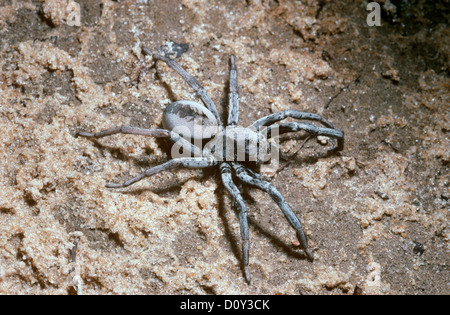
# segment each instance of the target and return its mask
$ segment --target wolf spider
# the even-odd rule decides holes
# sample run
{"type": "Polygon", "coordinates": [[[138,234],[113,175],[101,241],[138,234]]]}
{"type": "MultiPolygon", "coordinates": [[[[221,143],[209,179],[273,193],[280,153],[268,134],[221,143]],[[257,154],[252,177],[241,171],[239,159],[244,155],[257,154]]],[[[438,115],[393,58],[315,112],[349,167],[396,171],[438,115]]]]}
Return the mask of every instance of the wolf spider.
{"type": "Polygon", "coordinates": [[[274,133],[281,134],[303,130],[314,136],[326,136],[337,140],[337,144],[327,152],[332,153],[343,150],[344,140],[343,131],[339,130],[318,114],[302,112],[295,110],[285,110],[268,115],[257,120],[249,127],[238,126],[239,99],[235,56],[230,56],[229,105],[227,123],[223,125],[216,107],[204,88],[201,84],[175,61],[165,56],[151,53],[147,48],[143,47],[143,53],[152,56],[155,61],[162,61],[179,74],[195,91],[206,107],[192,101],[179,101],[172,103],[165,109],[163,117],[163,129],[148,129],[126,126],[119,126],[95,133],[77,131],[76,136],[91,138],[99,138],[119,133],[141,135],[164,138],[168,138],[190,155],[177,157],[159,165],[148,169],[139,175],[122,183],[110,183],[105,186],[111,188],[120,188],[129,186],[145,178],[160,172],[178,167],[182,167],[199,169],[217,166],[220,171],[223,184],[230,195],[239,212],[240,232],[242,241],[243,263],[243,270],[246,281],[250,284],[249,257],[249,235],[247,211],[242,195],[234,182],[236,178],[243,183],[256,187],[268,193],[281,210],[289,223],[295,231],[300,245],[308,259],[312,261],[313,257],[300,221],[279,191],[261,176],[240,163],[243,159],[261,164],[267,159],[267,154],[261,152],[261,148],[276,148],[269,142],[274,133]],[[325,126],[319,126],[306,122],[280,122],[286,118],[315,121],[325,126]],[[202,149],[203,140],[210,140],[202,149]],[[185,130],[184,134],[178,131],[180,127],[185,130]]]}

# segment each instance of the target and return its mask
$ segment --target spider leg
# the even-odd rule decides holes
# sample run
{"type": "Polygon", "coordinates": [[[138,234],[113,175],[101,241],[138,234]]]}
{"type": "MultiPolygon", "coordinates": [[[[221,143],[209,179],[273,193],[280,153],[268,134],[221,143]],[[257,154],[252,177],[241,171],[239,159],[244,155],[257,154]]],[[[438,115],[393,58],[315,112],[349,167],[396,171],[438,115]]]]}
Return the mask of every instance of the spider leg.
{"type": "Polygon", "coordinates": [[[273,124],[267,127],[266,131],[269,138],[272,133],[272,129],[278,128],[278,133],[276,134],[281,134],[291,132],[296,132],[301,130],[305,130],[311,134],[318,136],[320,135],[338,139],[337,140],[337,144],[327,152],[331,153],[343,150],[344,144],[344,134],[341,130],[334,128],[330,128],[320,127],[309,123],[295,122],[287,122],[289,123],[273,124]]]}
{"type": "Polygon", "coordinates": [[[144,178],[149,177],[157,173],[177,167],[182,166],[189,168],[199,169],[200,168],[205,168],[213,166],[217,164],[216,160],[212,158],[200,157],[188,158],[190,157],[184,157],[170,160],[160,165],[151,168],[146,170],[142,173],[137,176],[126,181],[125,182],[116,184],[112,183],[105,186],[108,188],[121,188],[129,186],[143,179],[144,178]]]}
{"type": "Polygon", "coordinates": [[[212,112],[220,126],[222,125],[221,120],[215,105],[203,86],[198,82],[198,80],[191,75],[174,60],[161,55],[153,54],[147,47],[142,47],[143,52],[148,55],[151,55],[155,60],[159,60],[164,62],[170,67],[174,70],[194,89],[197,94],[202,100],[208,109],[212,112]]]}
{"type": "Polygon", "coordinates": [[[246,168],[241,165],[237,163],[231,163],[239,179],[248,184],[256,187],[268,193],[271,197],[276,203],[282,211],[285,216],[287,220],[296,232],[297,237],[308,259],[312,261],[313,257],[307,243],[306,237],[301,224],[299,220],[286,201],[279,191],[272,185],[268,182],[260,178],[255,177],[250,175],[246,168]]]}
{"type": "Polygon", "coordinates": [[[244,202],[243,198],[239,191],[237,187],[234,183],[232,177],[231,168],[228,163],[222,163],[220,167],[222,182],[232,198],[234,203],[239,211],[240,231],[242,242],[243,261],[245,278],[248,283],[250,283],[249,258],[249,234],[247,212],[246,206],[244,202]]]}
{"type": "Polygon", "coordinates": [[[238,122],[239,108],[239,95],[238,90],[237,73],[237,69],[235,63],[235,59],[234,55],[231,55],[230,60],[230,67],[229,100],[229,109],[227,125],[230,126],[236,126],[238,122]]]}
{"type": "Polygon", "coordinates": [[[296,119],[301,119],[317,121],[323,124],[329,128],[336,129],[333,125],[321,116],[317,114],[311,113],[302,112],[295,110],[283,110],[285,111],[280,111],[266,116],[259,119],[252,124],[254,128],[258,129],[263,126],[266,126],[273,123],[284,119],[290,117],[296,119]]]}
{"type": "Polygon", "coordinates": [[[100,138],[117,134],[128,134],[143,135],[155,137],[160,138],[168,138],[175,143],[182,147],[188,152],[192,152],[194,156],[201,156],[202,154],[201,149],[185,139],[178,134],[174,132],[163,129],[147,129],[135,127],[125,126],[119,126],[108,129],[95,133],[91,133],[82,131],[78,131],[75,133],[75,137],[79,136],[89,138],[100,138]]]}
{"type": "Polygon", "coordinates": [[[148,129],[126,126],[119,126],[108,129],[95,133],[90,133],[82,131],[76,131],[75,137],[82,136],[80,137],[95,138],[100,138],[120,133],[125,134],[129,134],[144,135],[156,137],[170,137],[170,132],[164,129],[148,129]]]}

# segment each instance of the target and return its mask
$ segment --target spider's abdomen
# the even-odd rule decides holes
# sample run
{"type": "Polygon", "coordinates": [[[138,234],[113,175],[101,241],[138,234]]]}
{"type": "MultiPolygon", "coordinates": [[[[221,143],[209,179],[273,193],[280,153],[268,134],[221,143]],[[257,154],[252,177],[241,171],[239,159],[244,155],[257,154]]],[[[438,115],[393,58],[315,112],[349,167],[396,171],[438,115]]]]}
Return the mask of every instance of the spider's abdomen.
{"type": "Polygon", "coordinates": [[[270,145],[266,138],[260,133],[251,128],[247,128],[238,126],[229,126],[224,129],[215,136],[212,140],[208,142],[204,148],[203,153],[204,156],[211,155],[219,161],[235,162],[252,161],[259,163],[267,161],[270,159],[270,145]]]}
{"type": "Polygon", "coordinates": [[[176,132],[177,133],[188,139],[209,139],[219,130],[218,122],[212,113],[205,107],[193,101],[187,101],[179,101],[169,104],[166,108],[163,114],[163,125],[165,129],[176,132]]]}

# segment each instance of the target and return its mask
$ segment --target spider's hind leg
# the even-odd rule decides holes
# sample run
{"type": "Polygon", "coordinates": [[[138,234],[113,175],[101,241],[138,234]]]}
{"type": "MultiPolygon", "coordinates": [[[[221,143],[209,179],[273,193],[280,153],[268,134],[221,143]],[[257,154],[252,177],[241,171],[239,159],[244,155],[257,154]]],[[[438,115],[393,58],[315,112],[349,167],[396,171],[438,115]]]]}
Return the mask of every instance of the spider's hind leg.
{"type": "Polygon", "coordinates": [[[176,61],[161,55],[153,54],[147,47],[142,47],[143,52],[147,55],[153,56],[154,60],[159,60],[164,62],[171,68],[175,71],[194,89],[198,96],[199,96],[206,106],[212,113],[215,117],[220,126],[222,125],[221,120],[215,105],[203,86],[201,85],[199,81],[187,72],[184,68],[179,65],[176,61]]]}
{"type": "Polygon", "coordinates": [[[112,128],[108,129],[95,133],[91,133],[82,131],[78,131],[75,133],[75,137],[98,138],[109,136],[116,134],[128,134],[143,135],[157,137],[170,137],[170,132],[164,129],[148,129],[135,127],[125,126],[117,126],[112,128]]]}
{"type": "Polygon", "coordinates": [[[239,97],[237,77],[237,69],[235,63],[235,59],[234,55],[231,55],[230,60],[230,76],[229,81],[230,79],[229,88],[229,110],[227,124],[229,126],[236,126],[238,122],[239,108],[239,97]]]}
{"type": "Polygon", "coordinates": [[[129,186],[145,178],[166,170],[172,169],[181,166],[197,169],[210,167],[216,165],[217,161],[213,159],[202,157],[192,157],[194,158],[187,157],[183,157],[170,160],[160,165],[150,168],[146,170],[142,173],[135,177],[128,180],[123,183],[113,183],[105,185],[108,188],[121,188],[129,186]]]}

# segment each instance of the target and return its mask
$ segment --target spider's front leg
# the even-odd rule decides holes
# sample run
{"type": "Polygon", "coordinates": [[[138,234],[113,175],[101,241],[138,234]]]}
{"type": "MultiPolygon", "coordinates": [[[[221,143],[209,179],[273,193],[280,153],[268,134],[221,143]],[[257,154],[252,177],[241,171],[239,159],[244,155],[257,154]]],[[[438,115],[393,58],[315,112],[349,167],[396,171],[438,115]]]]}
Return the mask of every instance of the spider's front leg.
{"type": "Polygon", "coordinates": [[[259,119],[252,124],[253,127],[257,129],[263,126],[267,126],[271,124],[282,120],[289,117],[296,119],[310,120],[317,121],[329,128],[337,129],[333,125],[320,115],[312,113],[302,112],[295,110],[283,110],[285,111],[280,111],[266,116],[259,119]]]}
{"type": "Polygon", "coordinates": [[[279,128],[279,134],[287,132],[293,132],[301,130],[307,131],[315,135],[323,135],[338,139],[337,140],[337,145],[328,152],[333,153],[342,150],[344,146],[344,135],[343,131],[335,127],[323,117],[317,114],[302,112],[295,110],[285,110],[262,117],[252,124],[252,127],[258,130],[265,126],[269,128],[279,128]],[[277,122],[289,117],[301,120],[310,120],[319,122],[327,127],[321,127],[308,123],[297,122],[291,123],[286,123],[271,125],[277,122]]]}
{"type": "MultiPolygon", "coordinates": [[[[295,122],[289,122],[287,123],[273,124],[268,126],[266,130],[267,135],[271,135],[275,129],[278,129],[277,135],[279,135],[290,132],[297,132],[303,130],[307,132],[316,136],[326,136],[332,139],[337,139],[337,144],[327,151],[331,153],[337,152],[342,150],[344,146],[344,132],[336,128],[330,128],[320,127],[309,123],[295,122]]],[[[334,141],[331,142],[335,143],[334,141]]]]}

